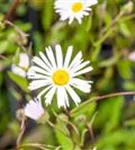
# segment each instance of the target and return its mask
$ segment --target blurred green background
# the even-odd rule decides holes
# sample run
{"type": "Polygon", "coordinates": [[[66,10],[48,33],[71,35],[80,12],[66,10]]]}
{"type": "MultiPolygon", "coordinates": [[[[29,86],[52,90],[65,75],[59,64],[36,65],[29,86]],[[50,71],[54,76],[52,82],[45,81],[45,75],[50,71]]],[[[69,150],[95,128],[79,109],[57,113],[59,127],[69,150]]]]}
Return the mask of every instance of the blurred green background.
{"type": "MultiPolygon", "coordinates": [[[[47,124],[43,125],[37,124],[29,118],[26,123],[26,130],[21,144],[36,143],[42,143],[43,148],[49,150],[53,149],[74,150],[92,150],[94,146],[99,150],[135,150],[135,99],[134,95],[126,96],[118,96],[96,102],[97,101],[89,102],[89,100],[95,96],[119,92],[135,91],[135,59],[131,60],[129,57],[133,51],[135,53],[135,0],[99,0],[98,4],[93,7],[93,10],[89,16],[84,18],[82,23],[80,26],[75,20],[70,26],[66,21],[64,22],[59,21],[59,17],[54,10],[54,0],[20,0],[20,4],[15,0],[0,0],[0,150],[15,149],[16,140],[20,132],[20,123],[16,116],[16,111],[20,108],[22,108],[31,97],[35,96],[35,93],[30,93],[27,88],[28,84],[28,80],[11,72],[11,65],[19,63],[18,62],[19,53],[24,52],[28,54],[30,59],[40,51],[44,51],[45,46],[59,44],[62,46],[64,54],[69,45],[74,45],[74,55],[80,50],[82,50],[85,60],[90,60],[94,70],[91,72],[85,75],[85,78],[94,81],[91,93],[86,95],[81,93],[82,103],[79,107],[71,106],[67,111],[63,110],[58,110],[55,105],[50,107],[46,108],[50,114],[50,118],[55,127],[51,127],[47,124]],[[57,128],[61,128],[63,130],[64,134],[60,132],[57,128]],[[13,11],[11,9],[13,6],[16,2],[16,6],[13,11]],[[10,23],[5,21],[9,19],[10,23]],[[48,146],[46,145],[51,145],[55,147],[48,146]]],[[[25,145],[22,149],[27,150],[37,150],[42,147],[25,145]]]]}

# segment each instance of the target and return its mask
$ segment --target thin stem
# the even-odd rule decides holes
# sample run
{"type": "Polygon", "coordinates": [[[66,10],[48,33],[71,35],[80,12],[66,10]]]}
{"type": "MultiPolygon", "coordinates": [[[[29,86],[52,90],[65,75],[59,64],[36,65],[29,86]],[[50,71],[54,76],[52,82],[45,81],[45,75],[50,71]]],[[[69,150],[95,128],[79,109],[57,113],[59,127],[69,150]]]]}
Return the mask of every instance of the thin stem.
{"type": "Polygon", "coordinates": [[[120,19],[125,13],[124,11],[120,11],[120,12],[112,21],[109,25],[102,30],[102,33],[104,33],[111,29],[120,19]]]}
{"type": "Polygon", "coordinates": [[[16,150],[18,150],[20,146],[24,133],[26,128],[25,123],[25,121],[26,119],[24,115],[21,122],[20,133],[18,137],[16,143],[16,150]]]}
{"type": "Polygon", "coordinates": [[[92,57],[92,61],[95,61],[97,58],[99,54],[101,49],[101,45],[111,34],[114,30],[116,28],[114,28],[116,23],[119,22],[119,21],[121,18],[125,13],[124,11],[120,11],[120,12],[112,21],[112,22],[101,31],[100,39],[99,40],[95,42],[94,47],[95,50],[94,51],[92,57]]]}
{"type": "Polygon", "coordinates": [[[135,18],[135,13],[133,14],[132,14],[128,16],[126,16],[120,19],[120,21],[125,21],[130,20],[135,18]]]}
{"type": "Polygon", "coordinates": [[[68,137],[67,133],[66,135],[65,132],[63,130],[55,126],[52,122],[48,120],[47,122],[48,124],[49,125],[54,128],[60,132],[64,135],[68,137]]]}
{"type": "Polygon", "coordinates": [[[5,22],[8,26],[9,25],[14,28],[17,33],[23,38],[30,36],[29,35],[25,33],[21,30],[20,29],[19,27],[14,24],[10,21],[9,20],[5,20],[5,22]]]}
{"type": "Polygon", "coordinates": [[[41,144],[31,143],[33,144],[25,144],[19,147],[19,149],[21,149],[25,147],[29,147],[38,148],[42,150],[48,150],[41,144]]]}
{"type": "Polygon", "coordinates": [[[91,121],[89,122],[91,123],[86,123],[86,127],[88,128],[88,133],[89,131],[91,138],[93,144],[95,140],[94,132],[93,131],[93,127],[92,129],[94,121],[98,113],[97,111],[92,117],[91,121]]]}
{"type": "MultiPolygon", "coordinates": [[[[56,147],[57,149],[57,147],[50,145],[43,144],[35,143],[26,143],[28,144],[24,144],[19,147],[20,149],[25,147],[29,147],[38,148],[42,150],[46,150],[50,149],[54,150],[56,147]]],[[[60,148],[59,146],[58,148],[60,148]]]]}
{"type": "Polygon", "coordinates": [[[20,0],[13,0],[13,2],[7,14],[6,14],[4,19],[7,20],[12,21],[13,18],[15,14],[15,12],[20,3],[20,0]]]}
{"type": "Polygon", "coordinates": [[[100,100],[112,97],[121,96],[131,95],[135,95],[135,91],[131,91],[133,92],[121,92],[109,94],[108,95],[98,96],[92,99],[93,100],[99,101],[100,100]]]}
{"type": "Polygon", "coordinates": [[[87,125],[88,131],[91,137],[92,143],[94,143],[95,139],[94,133],[91,125],[87,124],[86,127],[87,125]]]}
{"type": "MultiPolygon", "coordinates": [[[[94,97],[87,101],[81,104],[79,107],[85,107],[83,106],[87,105],[92,102],[95,101],[103,100],[109,98],[119,96],[133,95],[135,95],[135,91],[131,91],[133,92],[119,92],[106,95],[100,96],[98,96],[94,97]]],[[[78,110],[77,106],[76,108],[71,111],[71,117],[73,113],[77,111],[75,110],[78,110]]]]}
{"type": "MultiPolygon", "coordinates": [[[[80,134],[76,126],[74,126],[76,125],[71,122],[65,119],[63,119],[59,117],[60,120],[65,122],[65,123],[69,124],[79,137],[80,135],[80,134]]],[[[53,110],[53,114],[56,116],[54,117],[58,117],[58,113],[57,115],[53,110]]],[[[70,116],[70,112],[69,111],[67,115],[70,116]]],[[[66,110],[66,109],[65,108],[65,110],[66,110]]]]}

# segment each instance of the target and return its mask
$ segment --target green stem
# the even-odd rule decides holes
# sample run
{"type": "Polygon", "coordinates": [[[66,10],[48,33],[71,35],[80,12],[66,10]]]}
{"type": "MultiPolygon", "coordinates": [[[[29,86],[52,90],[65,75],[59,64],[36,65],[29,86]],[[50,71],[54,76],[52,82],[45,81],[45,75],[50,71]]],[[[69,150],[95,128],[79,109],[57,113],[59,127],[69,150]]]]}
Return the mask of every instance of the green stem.
{"type": "Polygon", "coordinates": [[[19,147],[19,149],[26,147],[29,147],[38,148],[42,150],[48,150],[48,148],[51,149],[55,150],[54,149],[56,148],[54,146],[42,144],[36,143],[27,143],[29,144],[24,144],[19,147]]]}
{"type": "MultiPolygon", "coordinates": [[[[56,114],[53,110],[53,115],[54,113],[55,117],[59,117],[59,119],[67,124],[69,124],[76,133],[78,137],[79,135],[80,137],[80,134],[76,126],[74,126],[76,125],[71,122],[65,119],[60,118],[58,115],[59,114],[56,114]]],[[[70,116],[69,112],[68,113],[70,116]]]]}
{"type": "Polygon", "coordinates": [[[48,120],[47,123],[52,127],[59,131],[63,134],[68,137],[67,133],[66,135],[65,132],[63,130],[55,126],[52,122],[48,120]]]}
{"type": "Polygon", "coordinates": [[[135,14],[131,14],[131,15],[126,16],[120,19],[120,21],[125,21],[130,20],[135,18],[135,14]]]}
{"type": "Polygon", "coordinates": [[[110,24],[103,29],[100,36],[101,37],[96,43],[95,41],[94,47],[95,49],[92,56],[92,61],[95,61],[97,58],[100,52],[101,48],[101,44],[111,35],[114,30],[115,25],[125,13],[124,11],[120,11],[120,13],[114,18],[110,24]]]}

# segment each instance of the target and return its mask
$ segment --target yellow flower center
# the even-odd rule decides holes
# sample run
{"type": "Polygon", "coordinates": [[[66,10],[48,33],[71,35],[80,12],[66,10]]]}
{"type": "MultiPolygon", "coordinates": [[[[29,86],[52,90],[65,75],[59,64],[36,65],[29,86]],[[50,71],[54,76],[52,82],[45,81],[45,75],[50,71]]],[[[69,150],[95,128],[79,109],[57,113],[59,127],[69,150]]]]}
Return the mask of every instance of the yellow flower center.
{"type": "Polygon", "coordinates": [[[69,81],[69,77],[70,79],[68,72],[67,72],[64,70],[60,69],[58,70],[55,72],[54,72],[52,77],[55,84],[58,85],[62,86],[63,85],[67,84],[69,81]]]}
{"type": "Polygon", "coordinates": [[[80,11],[81,9],[82,11],[83,5],[81,2],[77,2],[73,4],[72,7],[72,11],[76,13],[80,11]]]}

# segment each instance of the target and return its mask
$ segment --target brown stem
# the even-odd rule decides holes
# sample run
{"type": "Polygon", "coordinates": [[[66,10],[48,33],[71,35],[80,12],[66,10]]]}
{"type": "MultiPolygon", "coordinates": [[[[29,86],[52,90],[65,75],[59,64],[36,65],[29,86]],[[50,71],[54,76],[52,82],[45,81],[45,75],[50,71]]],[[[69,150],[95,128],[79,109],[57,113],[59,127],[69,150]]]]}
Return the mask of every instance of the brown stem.
{"type": "Polygon", "coordinates": [[[25,125],[25,121],[26,119],[24,115],[21,122],[20,133],[17,139],[16,144],[16,150],[19,150],[20,144],[24,134],[26,126],[25,125]]]}
{"type": "Polygon", "coordinates": [[[20,0],[13,0],[13,2],[8,12],[5,16],[4,19],[7,20],[12,21],[14,17],[15,13],[16,10],[20,3],[20,0]]]}
{"type": "Polygon", "coordinates": [[[108,98],[118,96],[122,96],[131,95],[135,95],[135,91],[131,91],[133,92],[121,92],[109,94],[108,95],[98,96],[92,99],[96,99],[96,101],[97,101],[108,98]]]}
{"type": "MultiPolygon", "coordinates": [[[[92,102],[95,101],[103,100],[109,98],[119,96],[133,95],[135,95],[135,91],[131,91],[133,92],[122,92],[114,93],[106,95],[93,97],[91,98],[87,101],[81,104],[79,107],[85,107],[83,106],[87,105],[92,102]]],[[[71,117],[74,113],[75,112],[78,110],[78,107],[77,107],[73,109],[70,114],[71,114],[71,117]]]]}
{"type": "Polygon", "coordinates": [[[90,134],[92,142],[94,143],[95,139],[94,133],[92,127],[93,126],[88,124],[85,126],[87,126],[89,134],[90,134]]]}

